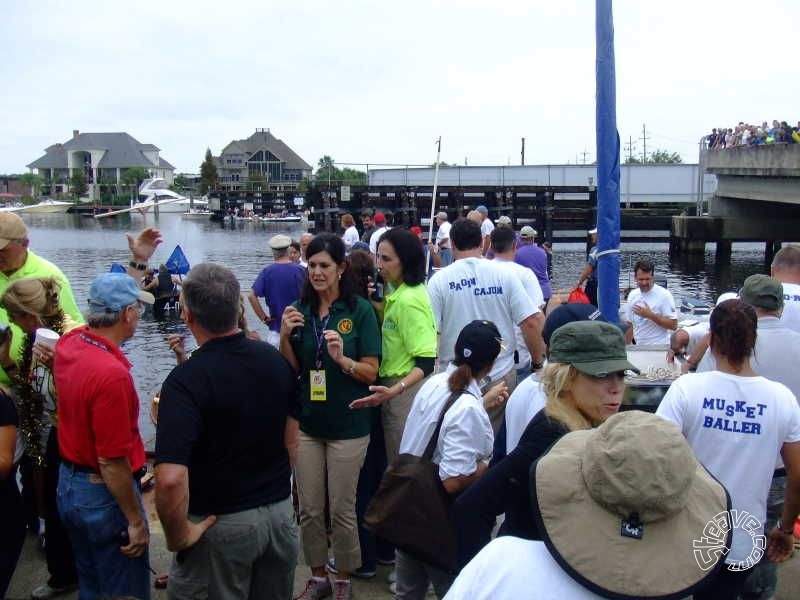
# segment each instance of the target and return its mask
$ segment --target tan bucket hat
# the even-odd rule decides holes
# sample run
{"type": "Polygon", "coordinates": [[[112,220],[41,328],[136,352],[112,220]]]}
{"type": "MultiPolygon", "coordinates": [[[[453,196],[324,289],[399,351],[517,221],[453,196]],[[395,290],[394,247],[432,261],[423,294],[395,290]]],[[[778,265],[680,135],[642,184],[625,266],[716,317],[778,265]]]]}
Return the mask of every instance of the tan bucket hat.
{"type": "MultiPolygon", "coordinates": [[[[700,542],[709,523],[730,508],[730,499],[725,488],[700,465],[677,425],[657,416],[640,411],[629,411],[613,415],[597,429],[571,432],[560,439],[532,468],[530,487],[538,528],[551,554],[571,577],[593,592],[611,598],[647,598],[652,599],[683,598],[716,574],[723,565],[726,552],[703,553],[702,561],[696,557],[695,541],[700,542]]],[[[731,527],[724,545],[729,549],[731,527]]]]}

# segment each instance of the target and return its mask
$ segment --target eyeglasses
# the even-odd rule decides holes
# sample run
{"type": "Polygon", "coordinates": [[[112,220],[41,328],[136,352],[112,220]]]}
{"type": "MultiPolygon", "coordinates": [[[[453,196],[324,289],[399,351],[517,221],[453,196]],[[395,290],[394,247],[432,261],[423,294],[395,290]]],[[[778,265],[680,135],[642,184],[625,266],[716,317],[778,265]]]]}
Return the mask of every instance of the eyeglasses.
{"type": "Polygon", "coordinates": [[[144,305],[141,301],[137,300],[134,304],[129,305],[127,308],[131,308],[131,309],[135,310],[140,317],[144,314],[145,310],[145,306],[144,305]]]}

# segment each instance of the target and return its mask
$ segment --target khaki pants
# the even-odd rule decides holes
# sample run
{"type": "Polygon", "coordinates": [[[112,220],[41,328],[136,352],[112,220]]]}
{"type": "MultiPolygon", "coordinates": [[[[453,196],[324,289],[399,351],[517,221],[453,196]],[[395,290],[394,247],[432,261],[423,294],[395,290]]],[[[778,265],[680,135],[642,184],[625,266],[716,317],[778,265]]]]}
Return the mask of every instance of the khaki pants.
{"type": "MultiPolygon", "coordinates": [[[[384,433],[387,462],[390,466],[397,457],[404,428],[414,397],[427,378],[423,378],[420,382],[406,388],[401,394],[382,404],[381,409],[381,416],[384,433]]],[[[386,377],[380,379],[379,385],[390,387],[397,384],[404,376],[402,377],[386,377]]]]}
{"type": "Polygon", "coordinates": [[[328,544],[325,520],[325,493],[327,484],[332,532],[331,546],[338,570],[348,572],[356,570],[361,564],[361,559],[355,507],[357,482],[369,442],[369,435],[355,439],[331,440],[309,436],[301,431],[295,472],[300,506],[300,522],[303,548],[307,564],[312,567],[324,567],[328,557],[328,544]]]}

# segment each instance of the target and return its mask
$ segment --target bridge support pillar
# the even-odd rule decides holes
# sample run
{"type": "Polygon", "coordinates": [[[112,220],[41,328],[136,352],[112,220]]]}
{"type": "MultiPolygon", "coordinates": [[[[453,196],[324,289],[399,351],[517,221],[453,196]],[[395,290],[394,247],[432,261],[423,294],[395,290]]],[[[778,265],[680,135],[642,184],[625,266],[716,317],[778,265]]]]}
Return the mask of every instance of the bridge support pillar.
{"type": "Polygon", "coordinates": [[[732,240],[717,240],[716,245],[716,261],[726,261],[730,260],[731,255],[732,251],[732,240]]]}

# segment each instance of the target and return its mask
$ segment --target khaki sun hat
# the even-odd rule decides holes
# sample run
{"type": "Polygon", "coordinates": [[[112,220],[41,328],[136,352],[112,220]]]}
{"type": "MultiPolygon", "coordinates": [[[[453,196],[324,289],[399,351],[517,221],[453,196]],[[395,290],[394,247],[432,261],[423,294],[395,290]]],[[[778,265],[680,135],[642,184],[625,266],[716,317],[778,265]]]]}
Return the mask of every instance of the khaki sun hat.
{"type": "Polygon", "coordinates": [[[520,231],[520,237],[525,239],[536,238],[537,232],[534,228],[529,225],[524,225],[520,231]]]}
{"type": "Polygon", "coordinates": [[[292,239],[288,236],[284,234],[278,234],[269,239],[269,246],[274,250],[279,250],[288,248],[292,244],[292,239]]]}
{"type": "Polygon", "coordinates": [[[25,224],[19,216],[11,212],[2,212],[0,215],[0,249],[5,248],[11,241],[20,240],[27,238],[27,228],[25,224]]]}
{"type": "Polygon", "coordinates": [[[549,347],[549,362],[571,364],[579,371],[590,376],[603,377],[611,373],[629,370],[639,373],[639,369],[628,360],[625,339],[619,328],[609,323],[593,320],[568,323],[560,327],[552,334],[549,347]]]}
{"type": "Polygon", "coordinates": [[[713,551],[730,547],[729,497],[725,489],[697,460],[678,427],[661,417],[640,411],[627,411],[612,416],[596,429],[575,431],[564,436],[532,467],[530,487],[537,526],[550,553],[571,577],[588,589],[605,597],[631,599],[681,598],[689,596],[723,567],[726,551],[713,551]],[[709,547],[709,531],[721,521],[727,534],[714,550],[709,547]]]}

